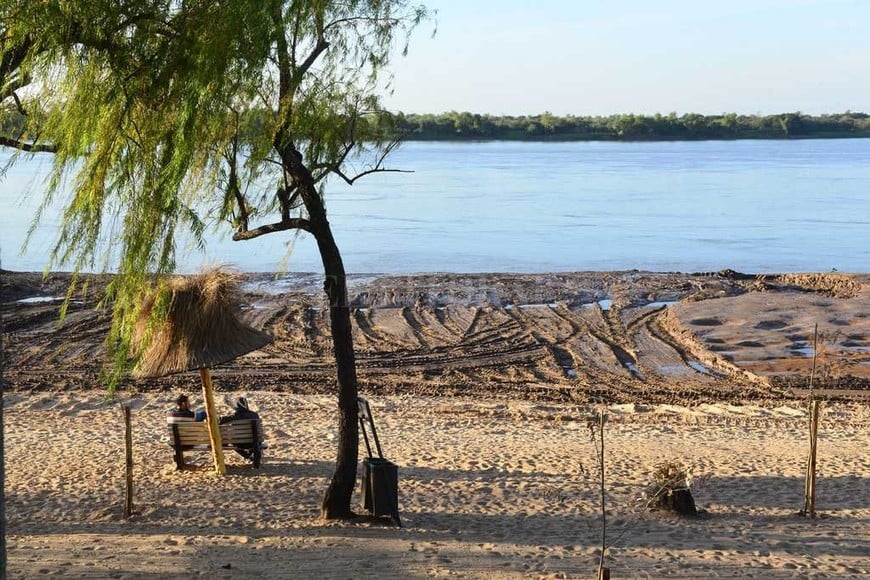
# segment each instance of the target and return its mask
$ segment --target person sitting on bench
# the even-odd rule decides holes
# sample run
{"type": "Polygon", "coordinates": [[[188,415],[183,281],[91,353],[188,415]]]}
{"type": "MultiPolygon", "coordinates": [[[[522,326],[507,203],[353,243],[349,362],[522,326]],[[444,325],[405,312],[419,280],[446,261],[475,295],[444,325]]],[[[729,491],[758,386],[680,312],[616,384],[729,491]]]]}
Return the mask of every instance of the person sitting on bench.
{"type": "MultiPolygon", "coordinates": [[[[237,400],[233,415],[221,416],[218,424],[224,424],[239,420],[253,420],[260,421],[260,417],[258,413],[250,409],[248,402],[245,397],[241,397],[237,400]]],[[[233,447],[236,452],[249,461],[252,456],[252,451],[249,445],[234,445],[233,447]]]]}
{"type": "Polygon", "coordinates": [[[175,408],[171,409],[166,412],[166,419],[168,424],[191,421],[204,421],[206,412],[202,411],[193,412],[190,407],[189,397],[185,394],[180,394],[176,399],[176,404],[175,408]]]}

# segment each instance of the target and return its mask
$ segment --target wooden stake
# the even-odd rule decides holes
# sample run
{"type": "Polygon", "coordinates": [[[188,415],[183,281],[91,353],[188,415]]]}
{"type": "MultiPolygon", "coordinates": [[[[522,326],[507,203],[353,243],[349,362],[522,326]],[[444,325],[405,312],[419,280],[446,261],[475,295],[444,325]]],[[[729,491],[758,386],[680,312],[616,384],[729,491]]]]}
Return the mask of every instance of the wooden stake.
{"type": "Polygon", "coordinates": [[[131,416],[131,408],[129,404],[122,404],[122,410],[125,427],[125,467],[126,479],[124,516],[127,520],[132,516],[133,510],[133,458],[132,439],[131,416]]]}
{"type": "Polygon", "coordinates": [[[200,373],[203,386],[203,394],[206,410],[206,416],[215,470],[218,475],[226,475],[226,470],[222,448],[222,442],[218,422],[218,418],[214,404],[212,383],[209,368],[200,369],[200,373]]]}
{"type": "Polygon", "coordinates": [[[599,422],[600,456],[599,458],[600,478],[601,514],[602,529],[601,550],[598,573],[600,580],[609,580],[610,574],[608,568],[604,567],[606,544],[606,499],[605,476],[605,459],[604,436],[604,426],[606,415],[605,409],[600,409],[599,422]]]}
{"type": "Polygon", "coordinates": [[[818,342],[818,324],[815,324],[814,328],[813,347],[813,353],[811,373],[809,385],[809,395],[810,401],[814,401],[814,382],[817,364],[818,342]]]}
{"type": "Polygon", "coordinates": [[[816,481],[817,459],[817,442],[820,412],[820,401],[815,400],[811,402],[810,431],[810,453],[808,461],[806,492],[805,510],[805,514],[812,518],[815,518],[816,481]]]}
{"type": "Polygon", "coordinates": [[[805,504],[801,514],[813,518],[815,517],[815,492],[817,457],[817,441],[819,421],[820,401],[814,399],[814,383],[817,363],[818,343],[818,324],[814,326],[813,349],[813,360],[809,386],[810,400],[809,409],[810,413],[809,428],[810,442],[805,481],[805,504]]]}

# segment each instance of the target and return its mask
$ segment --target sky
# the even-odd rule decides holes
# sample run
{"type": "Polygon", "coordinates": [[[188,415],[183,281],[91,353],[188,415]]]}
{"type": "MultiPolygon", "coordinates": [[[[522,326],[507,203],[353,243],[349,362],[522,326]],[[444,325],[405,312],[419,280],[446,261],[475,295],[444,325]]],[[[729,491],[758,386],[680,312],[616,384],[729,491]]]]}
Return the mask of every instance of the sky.
{"type": "Polygon", "coordinates": [[[799,111],[809,114],[838,113],[848,110],[870,112],[870,0],[419,0],[438,14],[414,32],[408,55],[393,60],[393,94],[384,98],[387,109],[412,113],[438,113],[458,111],[498,115],[538,114],[547,111],[557,115],[606,115],[624,113],[770,114],[799,111]]]}

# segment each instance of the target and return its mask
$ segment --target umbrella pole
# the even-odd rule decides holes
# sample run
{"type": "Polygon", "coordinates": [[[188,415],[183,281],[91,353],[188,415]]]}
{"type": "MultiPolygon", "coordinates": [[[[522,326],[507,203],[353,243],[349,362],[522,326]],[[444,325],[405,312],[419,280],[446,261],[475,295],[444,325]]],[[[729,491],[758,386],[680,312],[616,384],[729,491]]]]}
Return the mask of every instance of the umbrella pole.
{"type": "Polygon", "coordinates": [[[206,417],[216,474],[225,475],[226,470],[222,448],[222,442],[218,424],[218,418],[215,409],[212,383],[209,368],[202,368],[200,372],[203,388],[203,393],[206,410],[206,417]]]}

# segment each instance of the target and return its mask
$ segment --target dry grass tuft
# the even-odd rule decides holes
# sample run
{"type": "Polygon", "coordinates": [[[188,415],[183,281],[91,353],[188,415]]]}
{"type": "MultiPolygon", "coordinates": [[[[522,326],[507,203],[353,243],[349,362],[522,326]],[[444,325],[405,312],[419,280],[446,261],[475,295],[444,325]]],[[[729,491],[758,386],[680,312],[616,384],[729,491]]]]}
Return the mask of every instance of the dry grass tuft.
{"type": "Polygon", "coordinates": [[[693,485],[701,485],[707,481],[710,476],[706,475],[699,478],[694,477],[691,469],[677,461],[665,461],[656,465],[652,474],[650,485],[644,495],[647,507],[672,511],[685,515],[696,515],[698,511],[695,505],[691,490],[693,485]]]}
{"type": "Polygon", "coordinates": [[[134,334],[133,345],[139,359],[132,373],[137,377],[152,377],[210,367],[229,361],[243,354],[263,347],[271,341],[271,336],[247,326],[240,318],[240,304],[239,275],[224,270],[214,269],[195,276],[176,277],[163,285],[145,299],[134,334]]]}

